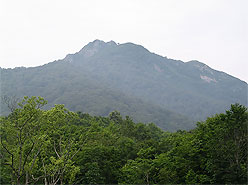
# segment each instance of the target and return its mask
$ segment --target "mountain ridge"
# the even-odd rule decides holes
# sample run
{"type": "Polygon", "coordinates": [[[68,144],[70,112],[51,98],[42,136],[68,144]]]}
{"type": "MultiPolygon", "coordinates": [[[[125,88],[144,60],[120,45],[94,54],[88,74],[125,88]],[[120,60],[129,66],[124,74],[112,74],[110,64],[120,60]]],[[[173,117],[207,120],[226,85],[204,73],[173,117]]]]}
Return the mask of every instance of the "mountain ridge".
{"type": "Polygon", "coordinates": [[[31,68],[43,66],[53,62],[65,60],[67,60],[68,56],[77,54],[84,49],[85,46],[87,46],[92,43],[97,42],[104,42],[102,43],[107,44],[114,43],[114,45],[121,45],[129,44],[137,46],[140,46],[152,54],[156,55],[163,58],[170,60],[173,60],[174,62],[178,62],[186,64],[190,64],[192,62],[196,62],[200,64],[204,65],[208,67],[212,70],[222,73],[223,73],[229,76],[237,79],[241,81],[246,83],[247,84],[248,82],[233,75],[228,74],[228,73],[221,70],[217,70],[211,67],[204,63],[197,60],[192,60],[184,62],[185,61],[169,58],[167,56],[163,56],[150,51],[143,46],[141,45],[130,42],[127,42],[120,44],[119,43],[117,44],[115,41],[111,40],[107,42],[104,41],[99,39],[95,39],[94,41],[90,42],[77,52],[68,54],[66,54],[66,56],[61,59],[59,59],[43,64],[37,66],[29,67],[22,66],[14,67],[2,67],[0,66],[1,69],[7,69],[24,68],[31,68]]]}
{"type": "MultiPolygon", "coordinates": [[[[142,46],[131,43],[117,44],[113,41],[105,42],[100,40],[96,40],[86,45],[76,53],[67,55],[62,59],[34,68],[18,68],[6,70],[1,68],[1,74],[3,81],[3,91],[5,94],[32,95],[44,95],[48,96],[49,101],[53,103],[66,103],[70,109],[76,110],[80,103],[86,103],[87,111],[91,112],[93,106],[96,113],[105,112],[104,107],[111,107],[115,104],[119,104],[119,108],[127,114],[133,114],[132,112],[128,112],[124,105],[126,100],[133,110],[139,109],[131,102],[139,99],[143,103],[139,103],[139,108],[144,104],[146,116],[140,114],[140,117],[149,117],[147,112],[151,111],[151,106],[159,112],[159,120],[162,121],[162,112],[168,110],[196,121],[204,120],[207,117],[222,112],[229,107],[231,103],[239,103],[247,106],[247,83],[220,71],[214,70],[205,64],[195,60],[186,62],[170,59],[151,52],[142,46]],[[92,103],[84,99],[80,93],[80,91],[93,102],[97,102],[101,108],[97,109],[92,103]],[[108,94],[117,95],[124,98],[113,103],[108,94]],[[70,102],[70,94],[75,99],[70,102]],[[103,107],[101,104],[100,98],[105,103],[103,107]],[[32,90],[32,88],[40,89],[38,91],[32,90]],[[89,95],[89,93],[95,94],[95,97],[89,95]],[[18,90],[14,90],[15,85],[18,90]],[[110,91],[104,90],[105,89],[110,89],[110,91]],[[53,88],[53,92],[49,91],[53,88]]],[[[144,122],[145,118],[141,120],[134,118],[138,121],[144,122]]],[[[175,119],[179,125],[178,121],[183,119],[175,119]]],[[[185,125],[192,126],[189,122],[185,125]]],[[[173,128],[180,129],[180,126],[173,128]]]]}
{"type": "Polygon", "coordinates": [[[130,42],[126,42],[121,44],[117,44],[116,42],[112,40],[107,42],[104,41],[99,39],[95,39],[94,41],[90,42],[77,52],[76,52],[72,54],[68,54],[62,59],[59,60],[66,60],[67,56],[69,55],[73,55],[78,54],[83,51],[83,50],[89,46],[92,46],[92,44],[97,43],[101,43],[102,46],[110,46],[108,45],[117,46],[124,46],[129,45],[141,48],[150,53],[151,54],[155,55],[155,56],[170,60],[172,60],[174,62],[186,64],[196,63],[200,65],[200,66],[202,65],[207,67],[211,69],[212,70],[222,73],[223,73],[230,76],[231,77],[235,78],[244,82],[247,84],[247,82],[246,81],[220,70],[217,70],[211,67],[204,63],[197,60],[192,60],[185,62],[181,60],[171,59],[173,58],[168,58],[167,56],[163,56],[150,51],[148,49],[141,45],[130,42]]]}
{"type": "MultiPolygon", "coordinates": [[[[94,65],[99,65],[99,60],[104,60],[103,58],[107,56],[109,64],[110,65],[117,65],[114,63],[122,64],[118,63],[119,58],[117,57],[122,57],[124,63],[131,62],[127,65],[133,65],[135,59],[136,66],[131,66],[137,68],[143,65],[148,64],[154,64],[154,66],[148,66],[151,68],[155,68],[156,72],[160,72],[164,70],[167,74],[163,76],[168,79],[168,78],[172,78],[173,75],[177,77],[181,76],[181,78],[173,81],[176,83],[183,81],[183,78],[188,78],[188,82],[193,79],[195,83],[203,83],[203,89],[207,86],[211,85],[214,86],[217,82],[221,81],[222,84],[226,83],[226,81],[230,80],[235,81],[235,78],[222,72],[213,69],[209,67],[205,64],[203,65],[204,67],[200,69],[195,66],[191,66],[192,62],[186,63],[178,60],[168,59],[167,57],[163,57],[159,55],[152,53],[147,50],[143,50],[144,47],[137,45],[128,43],[127,45],[126,43],[115,46],[115,49],[113,49],[109,52],[107,47],[106,50],[101,50],[101,52],[97,53],[89,58],[94,65]],[[164,65],[165,67],[163,70],[160,65],[164,65]],[[124,56],[118,55],[118,52],[123,54],[124,56]],[[219,78],[213,78],[212,75],[214,75],[219,78]],[[109,61],[112,60],[112,63],[109,61]],[[225,79],[230,78],[227,80],[225,79]]],[[[86,60],[75,57],[75,63],[79,64],[82,63],[88,65],[86,60]]],[[[204,63],[197,62],[198,66],[204,63]]],[[[107,68],[108,72],[112,73],[112,71],[107,68]]],[[[91,65],[91,69],[95,68],[91,65]]],[[[130,67],[129,70],[133,70],[130,67]]]]}

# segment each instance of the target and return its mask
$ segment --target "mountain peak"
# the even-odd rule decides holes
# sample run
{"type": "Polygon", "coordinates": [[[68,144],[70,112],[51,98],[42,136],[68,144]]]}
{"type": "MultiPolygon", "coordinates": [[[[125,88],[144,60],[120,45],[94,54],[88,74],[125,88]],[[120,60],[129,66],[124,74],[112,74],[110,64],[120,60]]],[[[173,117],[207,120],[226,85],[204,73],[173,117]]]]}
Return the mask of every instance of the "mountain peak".
{"type": "Polygon", "coordinates": [[[106,43],[108,45],[113,45],[111,46],[117,45],[116,42],[115,42],[112,40],[106,43]]]}
{"type": "Polygon", "coordinates": [[[104,41],[97,39],[93,41],[88,43],[84,48],[86,47],[89,48],[94,48],[102,46],[106,44],[104,41]]]}
{"type": "Polygon", "coordinates": [[[90,57],[94,55],[102,49],[108,46],[113,46],[117,45],[114,41],[110,40],[112,41],[106,42],[102,41],[102,40],[97,39],[92,42],[90,42],[79,51],[79,54],[83,55],[86,58],[90,57]]]}
{"type": "Polygon", "coordinates": [[[118,45],[112,40],[108,42],[105,42],[102,40],[97,39],[93,41],[88,43],[85,47],[92,47],[90,48],[94,47],[94,48],[98,47],[113,45],[111,46],[118,45]]]}
{"type": "Polygon", "coordinates": [[[96,39],[97,40],[93,40],[95,41],[89,43],[85,46],[79,51],[79,54],[84,56],[86,58],[90,57],[94,55],[102,48],[107,44],[104,41],[96,39]]]}

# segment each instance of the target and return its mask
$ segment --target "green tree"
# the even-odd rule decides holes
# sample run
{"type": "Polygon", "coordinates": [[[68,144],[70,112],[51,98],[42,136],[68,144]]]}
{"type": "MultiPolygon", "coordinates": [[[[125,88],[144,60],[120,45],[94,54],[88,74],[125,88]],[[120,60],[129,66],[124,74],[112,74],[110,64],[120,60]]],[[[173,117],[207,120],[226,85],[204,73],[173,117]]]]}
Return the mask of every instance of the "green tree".
{"type": "Polygon", "coordinates": [[[86,134],[79,131],[82,131],[79,126],[74,125],[69,123],[76,121],[73,119],[77,119],[77,114],[76,114],[65,109],[63,105],[55,105],[55,107],[49,110],[43,112],[43,122],[47,124],[46,130],[45,131],[48,136],[46,146],[42,151],[39,156],[40,158],[38,166],[42,167],[40,171],[41,175],[41,179],[43,179],[45,184],[56,184],[57,182],[64,183],[72,183],[75,179],[76,174],[79,172],[79,167],[75,166],[74,162],[74,158],[77,154],[82,148],[87,138],[86,134]]]}
{"type": "Polygon", "coordinates": [[[80,169],[74,165],[73,158],[81,149],[85,139],[79,128],[69,124],[77,117],[74,113],[68,111],[61,105],[56,106],[50,110],[45,111],[40,108],[46,104],[46,102],[42,97],[25,97],[19,104],[19,108],[15,109],[8,117],[1,119],[1,163],[5,168],[4,172],[11,171],[11,181],[15,184],[28,184],[33,183],[56,184],[59,180],[61,184],[63,183],[71,183],[80,169]]]}
{"type": "Polygon", "coordinates": [[[211,118],[209,118],[204,122],[198,124],[196,131],[196,137],[198,145],[202,152],[202,161],[204,161],[205,169],[210,178],[210,183],[228,183],[241,184],[247,182],[247,146],[248,142],[247,141],[248,137],[247,133],[248,123],[248,117],[247,108],[243,106],[238,104],[231,105],[230,110],[226,111],[226,114],[219,114],[211,118]]]}
{"type": "Polygon", "coordinates": [[[18,184],[23,183],[27,184],[33,181],[30,175],[32,170],[34,170],[35,164],[40,153],[47,136],[44,132],[42,132],[43,123],[41,123],[42,111],[40,108],[46,104],[46,102],[43,98],[37,97],[39,98],[34,97],[30,98],[24,96],[24,99],[18,104],[20,108],[14,109],[12,113],[7,117],[1,120],[1,154],[2,158],[1,163],[3,165],[7,168],[11,170],[12,176],[12,182],[18,184]]]}

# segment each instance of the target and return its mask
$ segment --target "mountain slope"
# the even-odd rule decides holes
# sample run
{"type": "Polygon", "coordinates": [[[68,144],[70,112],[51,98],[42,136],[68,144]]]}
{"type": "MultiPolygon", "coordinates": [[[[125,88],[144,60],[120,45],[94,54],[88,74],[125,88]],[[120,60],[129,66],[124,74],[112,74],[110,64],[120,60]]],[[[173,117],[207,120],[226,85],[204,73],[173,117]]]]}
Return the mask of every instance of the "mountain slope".
{"type": "MultiPolygon", "coordinates": [[[[127,115],[134,119],[134,121],[147,123],[148,122],[154,122],[161,128],[165,130],[175,131],[179,129],[189,129],[194,127],[193,122],[186,117],[147,102],[135,97],[129,96],[117,90],[112,89],[106,85],[96,80],[90,78],[82,72],[80,68],[72,64],[68,65],[68,63],[63,61],[58,62],[54,62],[43,66],[32,68],[1,69],[2,95],[21,97],[26,96],[41,96],[48,100],[49,103],[46,108],[50,108],[55,104],[65,104],[65,106],[71,110],[85,112],[95,115],[106,116],[111,112],[115,110],[120,111],[123,116],[127,115]]],[[[1,114],[8,114],[8,109],[2,102],[1,107],[1,114]]]]}
{"type": "MultiPolygon", "coordinates": [[[[111,111],[116,109],[125,115],[131,115],[135,121],[149,122],[153,121],[162,128],[178,129],[191,128],[193,123],[186,119],[186,117],[192,120],[203,120],[208,116],[222,112],[228,108],[232,103],[239,103],[247,106],[247,83],[240,80],[225,73],[217,71],[200,62],[196,61],[184,62],[163,57],[150,52],[142,46],[131,43],[117,44],[113,41],[105,43],[99,40],[95,40],[82,48],[78,53],[68,55],[62,60],[56,61],[39,67],[29,68],[1,69],[2,94],[22,96],[27,95],[39,95],[45,97],[51,104],[58,103],[62,103],[72,110],[88,112],[99,115],[106,115],[111,111]]],[[[6,112],[6,108],[3,107],[2,113],[6,112]]]]}
{"type": "Polygon", "coordinates": [[[225,73],[214,70],[204,64],[197,61],[185,62],[169,59],[150,52],[142,46],[136,45],[131,43],[127,43],[118,45],[112,41],[107,43],[97,40],[87,45],[77,53],[72,55],[69,55],[63,60],[81,67],[84,73],[93,78],[106,83],[111,87],[120,90],[133,96],[136,96],[152,103],[172,110],[188,116],[195,120],[200,120],[204,119],[208,116],[224,111],[232,103],[240,103],[247,106],[247,84],[244,82],[225,73]]]}

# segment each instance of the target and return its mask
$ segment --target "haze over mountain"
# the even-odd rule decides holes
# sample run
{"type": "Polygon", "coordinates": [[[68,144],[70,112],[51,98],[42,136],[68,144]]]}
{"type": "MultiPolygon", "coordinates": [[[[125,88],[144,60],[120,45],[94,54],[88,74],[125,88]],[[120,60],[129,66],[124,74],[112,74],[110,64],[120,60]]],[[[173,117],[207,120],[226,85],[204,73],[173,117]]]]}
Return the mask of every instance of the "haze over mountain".
{"type": "MultiPolygon", "coordinates": [[[[100,40],[95,40],[82,48],[78,53],[68,55],[63,59],[38,67],[29,68],[1,69],[1,94],[5,95],[21,97],[26,95],[31,96],[43,96],[50,102],[49,106],[55,104],[65,104],[65,106],[74,111],[88,112],[92,114],[105,116],[114,110],[120,111],[122,115],[129,115],[136,121],[149,122],[153,122],[162,128],[170,130],[185,129],[191,129],[194,125],[192,121],[203,120],[207,117],[224,111],[229,108],[230,104],[239,103],[247,106],[247,83],[227,74],[223,72],[217,71],[198,61],[184,62],[163,57],[150,52],[142,46],[131,43],[117,44],[113,41],[108,42],[104,42],[100,40]]],[[[9,113],[6,107],[1,101],[1,114],[9,113]]]]}

